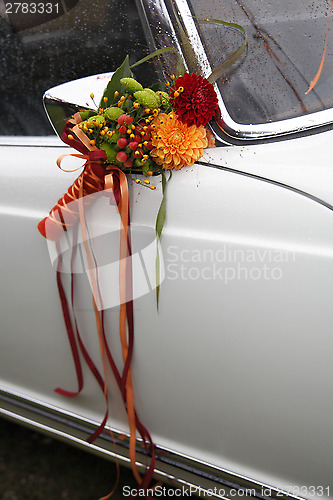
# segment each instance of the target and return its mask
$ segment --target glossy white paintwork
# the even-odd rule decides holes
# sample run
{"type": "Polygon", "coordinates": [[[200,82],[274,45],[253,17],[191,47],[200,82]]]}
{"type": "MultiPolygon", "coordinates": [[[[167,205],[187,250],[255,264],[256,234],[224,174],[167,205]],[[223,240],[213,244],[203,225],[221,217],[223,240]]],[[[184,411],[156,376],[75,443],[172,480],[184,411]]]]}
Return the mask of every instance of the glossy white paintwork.
{"type": "MultiPolygon", "coordinates": [[[[332,131],[309,137],[256,146],[208,149],[203,159],[208,165],[195,165],[174,173],[168,188],[167,219],[162,240],[166,277],[161,286],[159,313],[156,309],[154,290],[135,300],[135,349],[133,373],[137,411],[158,444],[276,487],[321,485],[333,489],[331,469],[333,446],[332,336],[333,314],[331,295],[333,279],[333,212],[315,201],[281,186],[218,168],[214,165],[258,175],[304,191],[333,204],[333,176],[330,147],[332,131]],[[269,280],[254,270],[270,268],[269,280]]],[[[99,422],[104,414],[103,394],[87,372],[83,393],[75,399],[65,399],[52,392],[58,386],[74,390],[76,381],[47,244],[36,229],[38,221],[45,216],[77,175],[62,173],[55,165],[56,157],[71,150],[65,147],[46,147],[47,137],[40,147],[1,145],[1,303],[0,385],[99,422]]],[[[155,192],[131,183],[131,209],[134,252],[143,249],[141,226],[153,229],[161,195],[160,178],[152,179],[158,188],[155,192]]],[[[79,301],[82,334],[100,367],[98,345],[88,282],[82,279],[79,301]]],[[[120,430],[127,430],[125,414],[111,378],[111,424],[120,430]]],[[[117,327],[117,308],[107,310],[110,342],[121,364],[117,327]]],[[[96,202],[87,218],[107,228],[110,222],[96,202]]]]}
{"type": "Polygon", "coordinates": [[[45,94],[46,97],[53,98],[62,101],[67,102],[81,106],[85,106],[94,110],[94,102],[99,103],[103,95],[105,88],[113,73],[104,73],[102,74],[89,76],[59,85],[48,90],[45,94]],[[90,96],[91,93],[95,94],[93,100],[90,96]]]}

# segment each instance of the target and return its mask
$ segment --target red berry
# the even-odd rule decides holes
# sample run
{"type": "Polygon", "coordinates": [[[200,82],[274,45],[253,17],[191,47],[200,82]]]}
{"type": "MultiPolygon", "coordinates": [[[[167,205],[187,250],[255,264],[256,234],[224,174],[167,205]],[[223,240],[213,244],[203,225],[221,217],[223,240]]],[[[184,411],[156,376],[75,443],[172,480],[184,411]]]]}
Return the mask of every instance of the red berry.
{"type": "Polygon", "coordinates": [[[127,116],[126,114],[122,114],[118,119],[118,123],[121,125],[125,124],[124,123],[125,117],[127,116]]]}
{"type": "Polygon", "coordinates": [[[128,168],[132,167],[133,163],[133,161],[129,159],[124,162],[124,166],[128,168]]]}
{"type": "Polygon", "coordinates": [[[119,162],[123,163],[127,161],[128,158],[127,154],[123,151],[121,151],[117,153],[116,158],[119,162]]]}
{"type": "Polygon", "coordinates": [[[140,143],[142,139],[140,135],[136,134],[134,138],[134,142],[135,141],[138,143],[140,143]]]}
{"type": "Polygon", "coordinates": [[[145,133],[142,137],[142,141],[149,141],[151,137],[151,134],[149,133],[145,133]]]}
{"type": "Polygon", "coordinates": [[[148,145],[146,146],[147,150],[152,150],[154,147],[152,143],[152,141],[149,141],[148,145]]]}
{"type": "Polygon", "coordinates": [[[135,151],[136,150],[138,146],[138,142],[134,141],[133,141],[129,143],[129,148],[130,146],[131,150],[135,151]]]}
{"type": "Polygon", "coordinates": [[[126,138],[120,138],[119,140],[118,138],[117,145],[122,149],[123,149],[127,146],[128,142],[126,138]]]}
{"type": "Polygon", "coordinates": [[[142,126],[138,125],[136,127],[136,131],[140,133],[141,133],[142,129],[143,130],[142,126]]]}
{"type": "Polygon", "coordinates": [[[124,122],[129,125],[132,124],[133,120],[133,117],[129,115],[126,115],[124,119],[124,122]]]}
{"type": "Polygon", "coordinates": [[[123,124],[119,129],[119,133],[122,134],[126,134],[127,130],[127,129],[123,124]]]}

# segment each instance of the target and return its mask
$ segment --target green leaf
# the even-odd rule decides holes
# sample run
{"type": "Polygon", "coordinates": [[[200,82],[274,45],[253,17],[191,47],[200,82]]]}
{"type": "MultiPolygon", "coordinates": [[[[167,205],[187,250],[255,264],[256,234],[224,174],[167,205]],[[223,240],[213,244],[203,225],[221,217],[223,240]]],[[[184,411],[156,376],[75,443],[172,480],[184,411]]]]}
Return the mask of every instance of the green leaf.
{"type": "MultiPolygon", "coordinates": [[[[157,215],[156,222],[155,230],[156,232],[156,236],[160,239],[165,221],[166,215],[166,197],[165,195],[167,183],[166,185],[166,178],[164,170],[163,169],[161,173],[162,177],[162,199],[160,207],[157,215]]],[[[170,170],[170,175],[169,180],[172,174],[170,170]]]]}
{"type": "Polygon", "coordinates": [[[80,115],[83,121],[84,121],[93,116],[96,115],[96,111],[94,110],[81,110],[80,113],[80,115]]]}
{"type": "MultiPolygon", "coordinates": [[[[178,33],[180,40],[182,52],[186,61],[189,72],[200,73],[200,66],[197,59],[196,54],[189,40],[188,34],[185,31],[179,18],[179,13],[174,4],[174,2],[171,2],[172,11],[177,25],[176,29],[178,33]]],[[[178,52],[178,58],[176,70],[175,75],[182,75],[185,71],[185,67],[182,58],[178,52]]]]}
{"type": "Polygon", "coordinates": [[[162,54],[169,51],[177,52],[175,51],[177,50],[172,47],[164,47],[164,48],[157,50],[153,52],[147,56],[138,61],[132,65],[131,64],[130,69],[134,69],[133,68],[138,66],[141,64],[146,62],[152,58],[162,54]]]}
{"type": "Polygon", "coordinates": [[[127,55],[124,61],[120,67],[116,70],[106,88],[103,94],[99,107],[104,109],[105,108],[113,105],[119,98],[115,98],[114,94],[117,90],[121,95],[125,93],[125,90],[120,81],[123,78],[131,77],[132,75],[129,64],[129,56],[127,55]],[[104,101],[104,97],[107,97],[108,99],[106,103],[104,101]]]}
{"type": "Polygon", "coordinates": [[[245,49],[247,44],[247,35],[245,30],[240,24],[223,21],[218,19],[206,18],[199,18],[193,17],[200,21],[204,21],[231,27],[238,30],[242,32],[244,39],[242,44],[222,63],[216,67],[208,78],[207,78],[209,82],[213,84],[218,79],[238,60],[245,49]]]}
{"type": "Polygon", "coordinates": [[[157,248],[156,251],[156,291],[157,311],[159,307],[160,276],[160,267],[159,250],[158,246],[162,233],[166,217],[166,194],[167,182],[169,182],[172,176],[172,170],[167,181],[164,170],[161,171],[162,179],[162,199],[160,207],[157,215],[155,228],[157,248]]]}

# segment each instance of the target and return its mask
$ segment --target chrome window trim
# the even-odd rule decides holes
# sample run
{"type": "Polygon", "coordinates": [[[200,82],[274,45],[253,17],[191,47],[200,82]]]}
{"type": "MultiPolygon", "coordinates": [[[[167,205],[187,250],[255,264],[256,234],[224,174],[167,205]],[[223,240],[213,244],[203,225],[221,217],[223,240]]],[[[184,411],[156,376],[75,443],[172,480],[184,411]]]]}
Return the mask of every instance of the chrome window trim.
{"type": "MultiPolygon", "coordinates": [[[[328,109],[297,117],[278,121],[261,124],[240,124],[234,121],[229,114],[216,84],[215,87],[218,97],[219,104],[224,124],[223,130],[224,134],[234,140],[250,141],[297,133],[333,123],[333,109],[328,109]]],[[[208,77],[212,71],[208,58],[195,25],[187,0],[159,0],[159,3],[164,2],[166,9],[159,9],[160,14],[169,13],[159,21],[166,25],[168,25],[170,32],[175,32],[174,27],[171,20],[172,14],[181,25],[191,44],[196,63],[197,68],[203,76],[208,77]]],[[[149,13],[154,9],[155,0],[140,0],[142,6],[145,12],[146,18],[149,23],[152,27],[151,32],[153,33],[157,23],[156,16],[153,16],[149,13]]],[[[182,55],[190,71],[196,71],[195,64],[189,64],[185,54],[182,55]]],[[[219,134],[218,127],[214,127],[214,133],[216,137],[221,139],[219,134]]]]}
{"type": "MultiPolygon", "coordinates": [[[[168,46],[169,42],[169,37],[170,35],[178,51],[182,55],[181,47],[177,38],[176,33],[167,9],[164,0],[155,0],[151,1],[147,10],[144,5],[146,0],[136,0],[140,17],[143,24],[146,24],[143,27],[147,29],[149,33],[147,40],[150,50],[155,50],[159,48],[163,45],[168,46]],[[152,30],[158,30],[159,38],[159,43],[157,44],[152,30]],[[165,27],[161,23],[161,19],[163,20],[167,28],[164,34],[161,30],[165,27]]],[[[182,62],[186,65],[184,58],[182,62]]]]}
{"type": "MultiPolygon", "coordinates": [[[[130,465],[129,452],[129,435],[117,429],[106,426],[106,430],[112,430],[114,442],[108,433],[103,433],[93,444],[87,443],[86,438],[98,427],[99,423],[64,409],[52,405],[30,396],[24,395],[4,386],[0,386],[0,416],[80,447],[108,459],[121,461],[123,465],[130,465]],[[113,449],[116,442],[117,450],[113,449]]],[[[201,488],[200,492],[202,496],[207,496],[207,492],[215,489],[224,489],[227,496],[219,494],[209,494],[208,496],[228,500],[232,498],[245,498],[244,490],[256,490],[256,494],[250,496],[261,500],[305,500],[301,497],[294,496],[263,483],[218,467],[164,447],[156,446],[156,460],[155,477],[171,484],[175,487],[183,486],[189,488],[201,488]],[[230,495],[230,489],[240,489],[239,495],[230,495]],[[272,494],[268,497],[260,493],[266,489],[272,494]]],[[[144,471],[146,459],[141,447],[142,441],[138,437],[137,442],[137,466],[144,471]]]]}

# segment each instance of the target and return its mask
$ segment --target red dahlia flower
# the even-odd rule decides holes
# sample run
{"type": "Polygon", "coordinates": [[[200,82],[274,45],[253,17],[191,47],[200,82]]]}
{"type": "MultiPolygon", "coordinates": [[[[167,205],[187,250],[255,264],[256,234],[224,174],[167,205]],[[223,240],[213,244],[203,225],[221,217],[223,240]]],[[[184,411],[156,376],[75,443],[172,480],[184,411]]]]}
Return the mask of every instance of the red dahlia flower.
{"type": "Polygon", "coordinates": [[[218,108],[217,97],[213,85],[206,79],[199,75],[186,73],[177,79],[174,86],[170,88],[170,103],[173,108],[182,122],[190,126],[194,124],[197,126],[206,125],[214,116],[218,108]]]}

